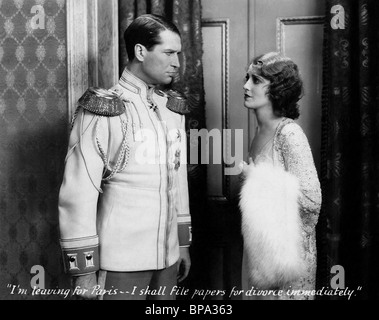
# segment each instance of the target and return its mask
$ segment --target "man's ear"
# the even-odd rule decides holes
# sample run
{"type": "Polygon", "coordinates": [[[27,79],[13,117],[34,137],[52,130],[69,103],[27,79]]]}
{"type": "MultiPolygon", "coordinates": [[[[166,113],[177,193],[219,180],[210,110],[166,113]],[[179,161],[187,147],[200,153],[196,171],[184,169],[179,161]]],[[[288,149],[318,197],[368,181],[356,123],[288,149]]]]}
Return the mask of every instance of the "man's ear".
{"type": "Polygon", "coordinates": [[[147,52],[146,47],[140,44],[136,44],[134,48],[135,52],[135,56],[137,60],[141,62],[144,61],[146,50],[147,52]]]}

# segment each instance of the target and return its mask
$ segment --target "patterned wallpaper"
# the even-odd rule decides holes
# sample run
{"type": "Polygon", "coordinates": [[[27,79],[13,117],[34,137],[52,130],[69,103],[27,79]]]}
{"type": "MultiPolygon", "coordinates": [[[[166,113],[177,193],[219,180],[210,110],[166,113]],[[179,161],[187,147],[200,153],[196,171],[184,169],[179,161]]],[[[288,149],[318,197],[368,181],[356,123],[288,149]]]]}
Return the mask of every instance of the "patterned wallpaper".
{"type": "Polygon", "coordinates": [[[58,192],[62,177],[67,144],[67,77],[66,54],[66,0],[0,0],[0,299],[36,299],[57,298],[57,296],[36,296],[31,294],[30,282],[32,265],[42,265],[45,270],[45,288],[65,287],[67,279],[62,276],[58,228],[57,205],[58,192]],[[22,288],[28,291],[17,292],[22,288]],[[12,288],[17,288],[11,295],[12,288]],[[38,13],[39,19],[34,18],[38,13]]]}

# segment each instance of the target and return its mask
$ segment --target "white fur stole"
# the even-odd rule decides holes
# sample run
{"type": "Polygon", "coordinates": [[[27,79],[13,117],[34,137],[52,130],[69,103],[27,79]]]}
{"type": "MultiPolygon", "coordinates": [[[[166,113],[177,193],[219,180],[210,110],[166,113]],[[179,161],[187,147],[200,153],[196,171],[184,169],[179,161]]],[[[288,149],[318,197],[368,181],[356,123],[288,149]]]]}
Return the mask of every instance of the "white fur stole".
{"type": "Polygon", "coordinates": [[[281,288],[298,279],[305,272],[305,265],[303,253],[303,242],[301,232],[301,222],[299,211],[298,199],[300,194],[300,186],[297,178],[280,167],[267,163],[256,164],[252,163],[247,168],[245,180],[241,190],[239,204],[242,214],[242,233],[244,241],[244,247],[248,268],[248,274],[250,283],[260,289],[281,288]]]}

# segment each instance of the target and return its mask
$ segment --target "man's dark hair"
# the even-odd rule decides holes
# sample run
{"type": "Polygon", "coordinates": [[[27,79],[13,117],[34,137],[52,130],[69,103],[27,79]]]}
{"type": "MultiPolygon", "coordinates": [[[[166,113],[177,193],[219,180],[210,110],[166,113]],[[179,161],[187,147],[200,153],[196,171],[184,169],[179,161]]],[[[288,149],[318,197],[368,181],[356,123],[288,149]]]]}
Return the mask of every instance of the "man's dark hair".
{"type": "Polygon", "coordinates": [[[129,61],[131,61],[135,58],[135,54],[134,49],[136,44],[140,44],[146,47],[149,51],[153,49],[154,46],[161,43],[160,32],[167,30],[172,31],[180,36],[180,33],[177,27],[172,23],[162,16],[157,15],[153,14],[145,14],[136,18],[129,26],[124,33],[124,39],[128,56],[129,61]]]}

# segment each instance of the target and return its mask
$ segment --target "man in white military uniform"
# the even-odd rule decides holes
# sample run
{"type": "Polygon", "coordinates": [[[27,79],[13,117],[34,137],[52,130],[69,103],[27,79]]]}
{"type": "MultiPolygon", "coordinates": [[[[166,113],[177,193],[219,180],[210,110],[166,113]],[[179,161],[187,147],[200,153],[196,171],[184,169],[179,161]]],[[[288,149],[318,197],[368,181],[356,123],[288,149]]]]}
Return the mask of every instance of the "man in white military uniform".
{"type": "Polygon", "coordinates": [[[175,95],[157,90],[154,86],[169,84],[177,73],[180,66],[178,56],[181,50],[181,38],[177,27],[158,15],[143,15],[134,20],[124,34],[129,61],[117,85],[110,90],[91,88],[80,99],[70,138],[64,176],[59,197],[59,218],[63,258],[66,272],[73,276],[73,286],[88,290],[81,297],[88,298],[121,299],[176,299],[171,288],[187,276],[190,268],[189,248],[191,241],[191,230],[187,184],[185,120],[181,106],[185,100],[175,95]]]}

